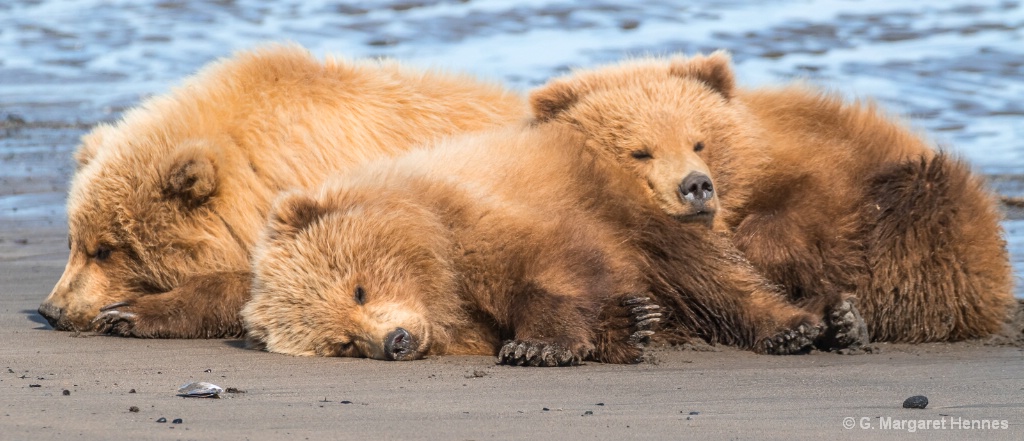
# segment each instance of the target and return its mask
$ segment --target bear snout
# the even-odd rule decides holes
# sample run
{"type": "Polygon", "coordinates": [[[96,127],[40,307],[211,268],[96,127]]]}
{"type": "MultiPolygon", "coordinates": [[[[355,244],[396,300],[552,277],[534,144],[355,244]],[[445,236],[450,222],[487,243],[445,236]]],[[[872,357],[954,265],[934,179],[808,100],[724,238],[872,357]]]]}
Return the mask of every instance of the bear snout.
{"type": "Polygon", "coordinates": [[[40,305],[37,312],[46,319],[50,326],[59,330],[60,319],[63,317],[63,309],[56,306],[49,302],[45,302],[40,305]]]}
{"type": "Polygon", "coordinates": [[[682,201],[686,204],[693,205],[698,208],[703,206],[714,198],[714,189],[710,177],[705,174],[698,172],[692,172],[684,178],[679,187],[679,190],[682,201]]]}
{"type": "Polygon", "coordinates": [[[399,327],[392,331],[385,337],[384,348],[385,356],[387,360],[396,361],[400,361],[414,358],[416,351],[416,346],[415,338],[406,330],[399,327]]]}

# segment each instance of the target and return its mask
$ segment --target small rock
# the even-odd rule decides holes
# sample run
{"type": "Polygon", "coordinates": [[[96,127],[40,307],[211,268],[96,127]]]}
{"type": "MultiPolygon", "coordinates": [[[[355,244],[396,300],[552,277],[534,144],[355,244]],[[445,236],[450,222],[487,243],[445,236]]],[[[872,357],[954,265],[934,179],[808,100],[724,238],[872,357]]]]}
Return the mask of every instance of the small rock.
{"type": "Polygon", "coordinates": [[[598,406],[605,406],[605,403],[604,402],[600,402],[595,404],[598,406]]]}
{"type": "Polygon", "coordinates": [[[542,411],[550,411],[550,409],[546,407],[542,408],[542,411]]]}
{"type": "Polygon", "coordinates": [[[352,404],[352,401],[348,400],[344,400],[340,401],[340,404],[352,404]]]}
{"type": "Polygon", "coordinates": [[[156,420],[157,423],[165,423],[167,422],[166,418],[162,417],[161,417],[156,420]]]}
{"type": "Polygon", "coordinates": [[[136,406],[130,406],[128,410],[129,410],[129,412],[135,413],[139,412],[139,408],[136,406]]]}
{"type": "Polygon", "coordinates": [[[127,392],[132,394],[136,393],[136,391],[134,388],[132,389],[129,390],[131,391],[127,392]]]}
{"type": "Polygon", "coordinates": [[[69,396],[71,394],[69,390],[66,389],[62,391],[62,394],[65,396],[69,396]]]}
{"type": "Polygon", "coordinates": [[[699,412],[697,411],[691,411],[690,410],[689,415],[699,415],[699,412]]]}
{"type": "Polygon", "coordinates": [[[181,418],[177,418],[172,421],[172,424],[182,424],[183,422],[183,420],[181,418]]]}
{"type": "Polygon", "coordinates": [[[246,393],[246,391],[245,390],[241,390],[233,387],[229,387],[225,389],[225,393],[239,394],[246,393]]]}
{"type": "Polygon", "coordinates": [[[903,408],[908,408],[925,409],[928,404],[928,398],[922,395],[912,396],[906,399],[903,403],[903,408]]]}
{"type": "Polygon", "coordinates": [[[584,412],[582,416],[588,416],[593,415],[593,411],[588,410],[584,412]]]}
{"type": "Polygon", "coordinates": [[[41,387],[41,384],[29,384],[29,387],[32,388],[37,388],[41,387]]]}

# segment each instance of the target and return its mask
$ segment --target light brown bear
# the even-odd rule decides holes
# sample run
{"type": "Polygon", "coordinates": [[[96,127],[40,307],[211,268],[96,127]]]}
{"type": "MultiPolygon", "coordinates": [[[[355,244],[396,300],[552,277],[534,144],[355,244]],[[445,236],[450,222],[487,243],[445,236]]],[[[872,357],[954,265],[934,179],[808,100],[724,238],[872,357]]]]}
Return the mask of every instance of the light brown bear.
{"type": "Polygon", "coordinates": [[[187,338],[241,336],[242,329],[238,313],[249,295],[250,253],[275,196],[283,190],[313,188],[331,172],[358,162],[389,155],[441,136],[519,121],[529,114],[524,98],[499,86],[462,75],[410,69],[393,62],[329,60],[321,62],[296,45],[270,45],[213,63],[167,95],[152,98],[130,111],[115,125],[102,124],[85,136],[75,156],[78,164],[69,192],[68,205],[70,257],[64,275],[38,310],[56,330],[96,330],[136,337],[187,338]]]}
{"type": "Polygon", "coordinates": [[[785,287],[791,299],[813,310],[830,307],[839,297],[854,296],[874,340],[907,342],[952,341],[989,335],[1001,330],[1014,305],[1010,264],[994,196],[964,162],[933,149],[920,137],[870,104],[844,102],[841,98],[798,85],[775,89],[737,89],[728,55],[720,52],[688,58],[638,60],[559,78],[531,93],[536,122],[570,126],[586,134],[589,147],[616,160],[648,186],[648,197],[682,220],[703,220],[716,212],[715,229],[728,232],[749,260],[772,281],[785,287]]]}
{"type": "Polygon", "coordinates": [[[348,356],[400,361],[441,354],[498,355],[499,363],[542,366],[576,364],[584,360],[619,363],[636,361],[641,352],[635,343],[646,336],[655,305],[644,303],[647,295],[663,307],[663,332],[670,341],[695,337],[772,354],[796,353],[808,350],[823,328],[822,320],[790,304],[750,266],[726,240],[703,225],[677,222],[648,201],[643,190],[618,164],[594,155],[577,132],[563,128],[521,126],[465,135],[395,158],[372,162],[334,178],[316,193],[293,193],[277,201],[267,229],[255,252],[253,296],[242,312],[250,346],[291,355],[348,356]]]}

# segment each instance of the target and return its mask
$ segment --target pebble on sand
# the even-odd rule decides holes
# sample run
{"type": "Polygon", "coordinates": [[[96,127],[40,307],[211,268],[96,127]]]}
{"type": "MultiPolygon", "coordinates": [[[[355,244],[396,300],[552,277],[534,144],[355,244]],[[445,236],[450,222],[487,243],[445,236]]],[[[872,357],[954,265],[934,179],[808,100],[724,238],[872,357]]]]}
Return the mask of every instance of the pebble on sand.
{"type": "Polygon", "coordinates": [[[916,396],[912,396],[906,399],[903,403],[903,408],[909,408],[924,409],[928,405],[928,401],[927,397],[920,395],[916,396]]]}

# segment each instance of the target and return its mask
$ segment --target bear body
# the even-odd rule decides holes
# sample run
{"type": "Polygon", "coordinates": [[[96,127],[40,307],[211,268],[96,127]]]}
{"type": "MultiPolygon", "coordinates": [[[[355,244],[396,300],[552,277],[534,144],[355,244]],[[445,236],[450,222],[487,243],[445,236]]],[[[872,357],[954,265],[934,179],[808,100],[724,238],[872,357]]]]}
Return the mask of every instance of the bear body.
{"type": "Polygon", "coordinates": [[[514,127],[460,136],[396,158],[372,162],[333,179],[317,192],[286,195],[277,202],[255,257],[253,297],[242,311],[250,346],[293,355],[356,356],[395,360],[446,354],[497,355],[503,364],[559,365],[588,360],[622,363],[637,360],[638,344],[655,314],[660,314],[666,339],[700,338],[769,353],[795,353],[808,349],[824,326],[821,320],[790,304],[746,263],[729,243],[703,225],[679,223],[644,198],[644,189],[617,165],[593,154],[578,134],[560,127],[514,127]],[[644,299],[648,296],[663,309],[658,313],[644,299]],[[395,338],[407,343],[396,351],[395,338]]]}
{"type": "Polygon", "coordinates": [[[69,192],[68,205],[70,257],[63,276],[38,310],[56,330],[99,330],[128,336],[190,338],[239,336],[242,330],[238,312],[249,295],[250,252],[262,228],[274,197],[281,191],[317,186],[328,174],[360,162],[400,152],[413,145],[456,132],[471,131],[523,119],[528,111],[523,98],[494,84],[483,83],[467,76],[412,70],[391,62],[318,61],[302,48],[287,45],[262,47],[212,64],[167,95],[152,98],[126,113],[116,125],[100,125],[84,137],[75,157],[78,163],[69,192]]]}
{"type": "Polygon", "coordinates": [[[782,286],[792,300],[813,311],[828,310],[841,298],[854,297],[873,340],[912,342],[960,340],[999,332],[1014,305],[1011,272],[995,197],[962,161],[933,149],[920,137],[870,104],[853,103],[798,85],[775,89],[737,89],[727,54],[717,53],[689,58],[638,60],[554,80],[531,95],[537,121],[571,126],[587,134],[589,147],[615,160],[649,186],[648,197],[683,222],[706,220],[706,212],[714,212],[714,229],[728,235],[742,252],[769,280],[782,286]],[[695,188],[685,177],[707,173],[708,185],[695,188]],[[702,210],[693,211],[695,194],[700,193],[702,210]]]}

